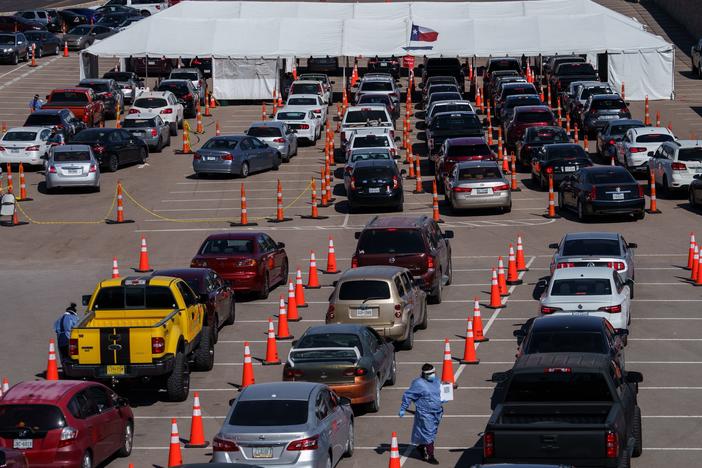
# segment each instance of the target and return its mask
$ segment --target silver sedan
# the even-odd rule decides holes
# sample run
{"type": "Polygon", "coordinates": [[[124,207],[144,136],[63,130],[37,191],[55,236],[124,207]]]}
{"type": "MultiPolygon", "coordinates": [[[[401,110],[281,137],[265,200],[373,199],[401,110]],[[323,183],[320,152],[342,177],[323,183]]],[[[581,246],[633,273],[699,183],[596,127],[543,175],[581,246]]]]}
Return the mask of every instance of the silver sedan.
{"type": "Polygon", "coordinates": [[[277,170],[282,162],[281,153],[257,138],[245,135],[231,135],[211,138],[193,155],[193,169],[196,175],[207,174],[223,174],[238,175],[244,178],[253,172],[270,169],[277,170]]]}
{"type": "Polygon", "coordinates": [[[445,198],[452,210],[469,209],[497,208],[504,212],[511,212],[512,203],[509,182],[503,174],[496,161],[467,161],[456,164],[451,172],[446,175],[444,180],[445,198]]]}
{"type": "Polygon", "coordinates": [[[46,191],[51,191],[60,187],[88,187],[98,191],[100,190],[100,174],[99,163],[95,157],[90,146],[77,144],[75,145],[66,145],[56,146],[51,150],[46,163],[45,180],[46,191]]]}
{"type": "Polygon", "coordinates": [[[298,143],[296,134],[287,123],[280,121],[259,121],[252,123],[248,130],[246,131],[247,135],[255,137],[262,141],[279,152],[282,156],[284,162],[288,162],[293,156],[297,155],[298,149],[298,143]]]}
{"type": "Polygon", "coordinates": [[[238,398],[233,402],[223,425],[213,441],[213,462],[240,463],[261,466],[308,468],[332,468],[343,457],[352,455],[354,448],[354,423],[350,400],[338,396],[324,384],[303,382],[278,382],[252,385],[242,390],[238,398]]]}
{"type": "Polygon", "coordinates": [[[156,114],[147,112],[142,112],[134,114],[127,114],[124,119],[122,127],[132,135],[141,139],[148,145],[149,149],[159,152],[166,146],[170,146],[171,141],[170,130],[170,125],[162,120],[160,116],[156,114]]]}

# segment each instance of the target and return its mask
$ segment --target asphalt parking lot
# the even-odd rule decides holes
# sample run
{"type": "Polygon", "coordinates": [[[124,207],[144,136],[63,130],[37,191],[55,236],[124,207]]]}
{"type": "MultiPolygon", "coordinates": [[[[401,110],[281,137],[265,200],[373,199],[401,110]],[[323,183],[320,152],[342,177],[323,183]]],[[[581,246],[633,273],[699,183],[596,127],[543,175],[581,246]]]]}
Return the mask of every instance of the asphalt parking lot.
{"type": "MultiPolygon", "coordinates": [[[[511,331],[538,313],[538,281],[548,275],[549,243],[558,241],[567,232],[590,230],[616,231],[639,246],[636,255],[636,297],[633,301],[631,333],[626,351],[627,368],[644,373],[639,395],[644,425],[644,453],[632,463],[639,467],[695,466],[702,448],[702,384],[699,379],[702,363],[702,289],[690,286],[685,265],[690,231],[702,236],[700,212],[689,209],[686,198],[657,199],[661,213],[637,222],[610,218],[583,225],[573,218],[546,219],[547,194],[530,188],[527,174],[520,174],[521,191],[513,194],[514,208],[508,215],[483,212],[453,216],[441,205],[442,228],[456,231],[452,241],[454,277],[440,305],[431,305],[429,328],[418,333],[414,350],[398,352],[398,382],[382,390],[380,412],[357,415],[356,455],[339,463],[341,468],[353,466],[380,467],[387,464],[391,431],[398,431],[403,466],[423,466],[408,447],[412,424],[411,416],[397,417],[401,396],[424,362],[441,365],[444,338],[450,339],[454,358],[462,356],[466,317],[472,312],[473,297],[488,301],[491,270],[521,234],[529,270],[523,274],[523,284],[511,288],[505,309],[481,309],[489,342],[478,345],[479,366],[454,365],[457,399],[447,404],[437,441],[437,457],[443,466],[468,466],[481,460],[480,435],[490,414],[491,374],[512,367],[516,343],[511,331]]],[[[207,234],[230,230],[229,221],[239,220],[241,182],[246,185],[249,217],[260,225],[247,229],[266,231],[277,241],[285,242],[292,274],[298,265],[306,276],[310,249],[324,268],[328,237],[333,235],[340,269],[348,268],[355,245],[354,232],[361,229],[371,214],[348,214],[341,180],[335,179],[335,206],[321,210],[326,220],[300,219],[310,211],[309,178],[318,177],[324,158],[322,145],[300,148],[299,154],[277,172],[266,172],[239,179],[193,177],[191,156],[174,154],[180,146],[181,132],[170,148],[150,156],[146,164],[126,167],[115,173],[104,173],[101,193],[64,192],[48,195],[43,192],[43,173],[33,171],[26,174],[31,201],[21,203],[21,218],[31,224],[12,228],[0,228],[0,304],[5,326],[0,327],[0,374],[13,382],[40,377],[46,367],[48,339],[53,337],[51,326],[67,304],[92,291],[97,280],[109,277],[112,257],[116,255],[123,276],[137,265],[140,235],[147,236],[152,268],[186,267],[207,234]],[[118,179],[125,188],[125,216],[136,223],[106,226],[103,219],[115,217],[111,209],[118,179]],[[266,221],[275,214],[276,180],[282,181],[286,216],[294,220],[276,225],[266,221]]],[[[236,324],[221,329],[213,371],[192,374],[191,392],[200,392],[207,439],[215,436],[241,379],[244,341],[250,341],[254,358],[264,358],[267,320],[277,314],[279,294],[287,293],[280,286],[266,299],[238,303],[236,324]]],[[[38,67],[0,65],[0,121],[11,127],[23,123],[31,96],[78,83],[77,55],[71,51],[71,57],[40,58],[38,67]]],[[[130,459],[115,459],[109,466],[166,466],[171,417],[177,417],[182,438],[189,434],[192,398],[182,403],[164,403],[154,394],[136,391],[130,394],[136,418],[134,451],[130,459]]],[[[682,139],[702,132],[702,119],[693,109],[699,105],[700,82],[688,78],[689,57],[678,50],[676,82],[677,101],[651,103],[682,139]]],[[[241,132],[261,116],[258,104],[218,107],[205,122],[205,134],[192,136],[195,149],[215,133],[215,122],[219,122],[223,134],[241,132]]],[[[321,275],[322,289],[305,291],[309,308],[301,309],[302,321],[290,325],[292,335],[299,336],[308,326],[323,323],[334,275],[321,275]]],[[[431,215],[431,193],[413,194],[414,181],[405,181],[405,216],[431,215]]],[[[657,33],[662,28],[643,7],[618,0],[605,0],[602,4],[639,18],[657,33]]],[[[282,367],[254,365],[257,383],[281,380],[282,367]]],[[[211,449],[183,449],[185,462],[207,462],[211,449]]],[[[432,188],[429,164],[423,158],[424,190],[432,188]]],[[[643,103],[631,103],[635,119],[643,116],[643,103]]],[[[279,355],[287,356],[290,342],[278,342],[279,355]]],[[[102,60],[101,72],[115,65],[102,60]]]]}

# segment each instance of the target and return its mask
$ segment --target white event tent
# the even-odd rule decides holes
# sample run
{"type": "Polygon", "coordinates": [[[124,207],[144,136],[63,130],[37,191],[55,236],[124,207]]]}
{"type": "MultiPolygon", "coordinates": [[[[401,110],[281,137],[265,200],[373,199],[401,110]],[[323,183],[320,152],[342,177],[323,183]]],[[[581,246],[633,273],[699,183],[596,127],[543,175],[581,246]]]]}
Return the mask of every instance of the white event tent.
{"type": "Polygon", "coordinates": [[[651,99],[672,99],[674,95],[674,47],[662,38],[648,32],[636,21],[588,0],[524,0],[511,2],[440,2],[362,3],[222,1],[184,1],[160,13],[134,24],[124,31],[94,44],[82,53],[82,77],[95,70],[96,57],[124,59],[130,57],[178,58],[213,57],[214,94],[219,99],[270,98],[281,67],[290,68],[292,59],[312,57],[404,56],[452,57],[529,56],[564,54],[586,54],[594,63],[597,54],[607,54],[607,77],[616,90],[625,82],[627,98],[639,100],[647,96],[651,99]],[[412,43],[409,38],[413,24],[436,31],[439,37],[433,42],[412,43]]]}

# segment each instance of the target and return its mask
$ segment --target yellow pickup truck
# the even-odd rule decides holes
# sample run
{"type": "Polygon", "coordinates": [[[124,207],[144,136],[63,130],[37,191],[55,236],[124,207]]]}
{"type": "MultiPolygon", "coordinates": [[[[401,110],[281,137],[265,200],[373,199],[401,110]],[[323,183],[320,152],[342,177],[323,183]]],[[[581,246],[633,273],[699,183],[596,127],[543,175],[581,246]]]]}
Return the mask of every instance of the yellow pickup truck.
{"type": "Polygon", "coordinates": [[[83,297],[83,304],[89,306],[86,314],[72,330],[69,345],[69,355],[62,365],[66,376],[72,378],[83,378],[114,383],[121,381],[137,379],[155,384],[159,389],[165,387],[169,401],[183,401],[188,397],[191,365],[194,370],[211,370],[214,363],[214,349],[213,334],[209,327],[203,327],[205,312],[196,295],[182,278],[157,276],[153,277],[130,277],[105,280],[97,285],[92,295],[83,297]]]}

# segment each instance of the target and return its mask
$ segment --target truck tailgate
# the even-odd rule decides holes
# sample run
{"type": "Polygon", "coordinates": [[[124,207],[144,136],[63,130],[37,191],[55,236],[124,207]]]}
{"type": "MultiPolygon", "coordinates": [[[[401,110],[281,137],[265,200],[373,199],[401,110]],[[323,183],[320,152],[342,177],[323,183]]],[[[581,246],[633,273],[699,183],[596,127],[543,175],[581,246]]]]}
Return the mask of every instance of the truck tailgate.
{"type": "Polygon", "coordinates": [[[126,364],[151,363],[152,359],[151,339],[154,329],[149,327],[139,328],[116,327],[97,327],[75,329],[77,334],[79,351],[78,360],[79,364],[121,365],[126,364]],[[98,344],[97,348],[94,344],[98,344]]]}
{"type": "Polygon", "coordinates": [[[551,459],[555,460],[592,459],[605,458],[605,433],[604,429],[583,430],[579,429],[569,430],[552,430],[536,426],[533,431],[526,429],[512,430],[496,430],[494,434],[495,458],[513,459],[515,454],[519,454],[519,458],[526,460],[532,459],[536,460],[551,459]]]}

